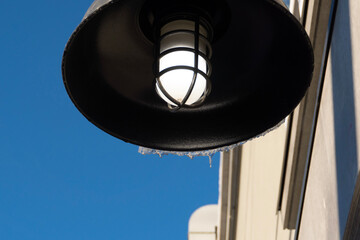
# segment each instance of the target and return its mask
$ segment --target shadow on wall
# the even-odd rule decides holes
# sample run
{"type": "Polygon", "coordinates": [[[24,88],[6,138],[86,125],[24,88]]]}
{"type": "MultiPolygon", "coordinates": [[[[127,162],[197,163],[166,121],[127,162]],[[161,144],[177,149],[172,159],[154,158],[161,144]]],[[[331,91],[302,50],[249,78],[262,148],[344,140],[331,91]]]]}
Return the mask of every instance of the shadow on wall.
{"type": "Polygon", "coordinates": [[[339,222],[340,234],[339,239],[342,239],[346,225],[349,210],[358,173],[357,144],[355,107],[354,86],[351,33],[350,19],[349,0],[339,0],[338,3],[334,28],[331,45],[332,77],[333,100],[336,158],[337,180],[338,202],[339,222]]]}

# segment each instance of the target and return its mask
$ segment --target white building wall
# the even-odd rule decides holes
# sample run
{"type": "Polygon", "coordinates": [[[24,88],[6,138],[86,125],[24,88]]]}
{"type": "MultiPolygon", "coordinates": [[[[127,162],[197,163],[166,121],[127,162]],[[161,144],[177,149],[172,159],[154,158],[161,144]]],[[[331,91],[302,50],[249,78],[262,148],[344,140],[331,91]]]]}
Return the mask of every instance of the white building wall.
{"type": "Polygon", "coordinates": [[[291,239],[292,234],[290,230],[284,230],[281,216],[278,211],[278,204],[283,165],[284,153],[286,146],[286,141],[287,129],[285,123],[282,126],[264,136],[249,142],[243,145],[242,150],[240,168],[240,182],[238,204],[237,226],[236,233],[236,240],[264,240],[268,239],[279,240],[285,239],[287,240],[291,239]]]}
{"type": "Polygon", "coordinates": [[[317,123],[304,202],[299,233],[299,240],[324,239],[341,239],[345,230],[347,218],[360,165],[359,161],[360,157],[358,148],[360,140],[360,50],[360,0],[339,0],[329,56],[326,71],[321,99],[320,110],[317,123]]]}

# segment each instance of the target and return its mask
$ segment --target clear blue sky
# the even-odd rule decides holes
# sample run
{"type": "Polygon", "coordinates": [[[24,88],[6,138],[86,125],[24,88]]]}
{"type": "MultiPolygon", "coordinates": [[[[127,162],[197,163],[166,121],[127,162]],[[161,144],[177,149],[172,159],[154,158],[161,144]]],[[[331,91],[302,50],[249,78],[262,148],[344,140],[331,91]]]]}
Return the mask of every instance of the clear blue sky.
{"type": "Polygon", "coordinates": [[[161,159],[156,156],[143,156],[137,153],[137,146],[127,144],[104,133],[88,122],[75,108],[67,95],[62,82],[61,69],[62,54],[66,43],[72,32],[80,22],[92,0],[56,0],[20,1],[3,0],[1,4],[0,25],[0,131],[0,240],[18,240],[95,239],[110,240],[114,239],[139,240],[187,240],[187,225],[191,213],[204,204],[217,203],[218,195],[218,175],[219,155],[215,157],[213,166],[210,170],[207,158],[198,158],[191,160],[186,157],[167,156],[161,159]]]}

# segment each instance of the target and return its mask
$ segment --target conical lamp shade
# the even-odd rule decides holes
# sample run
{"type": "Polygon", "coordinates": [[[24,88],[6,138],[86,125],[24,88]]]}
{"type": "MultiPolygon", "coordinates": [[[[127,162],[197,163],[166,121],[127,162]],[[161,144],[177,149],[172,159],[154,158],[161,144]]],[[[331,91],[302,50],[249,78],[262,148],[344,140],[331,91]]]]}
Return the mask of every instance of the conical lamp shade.
{"type": "Polygon", "coordinates": [[[62,69],[64,84],[71,99],[82,114],[91,122],[106,132],[122,140],[145,147],[171,151],[194,151],[210,149],[226,146],[249,139],[276,125],[292,112],[304,96],[311,81],[313,69],[313,52],[308,36],[303,28],[281,1],[275,0],[176,1],[150,0],[96,0],[89,9],[81,23],[72,35],[64,52],[62,69]],[[203,4],[213,28],[211,92],[201,107],[190,109],[182,109],[176,112],[171,111],[155,91],[154,64],[154,43],[151,38],[151,27],[146,32],[146,23],[148,6],[160,6],[163,2],[168,8],[173,2],[180,6],[182,2],[189,4],[196,3],[197,8],[203,4]]]}

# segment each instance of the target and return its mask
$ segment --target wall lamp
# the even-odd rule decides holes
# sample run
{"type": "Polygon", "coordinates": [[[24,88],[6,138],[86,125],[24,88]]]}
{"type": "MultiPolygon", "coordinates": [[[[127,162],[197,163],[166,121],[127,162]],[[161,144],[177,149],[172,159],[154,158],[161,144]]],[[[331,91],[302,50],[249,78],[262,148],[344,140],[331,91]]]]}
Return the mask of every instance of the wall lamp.
{"type": "Polygon", "coordinates": [[[196,151],[218,148],[244,141],[258,135],[275,126],[291,113],[304,96],[311,82],[314,61],[311,43],[303,27],[289,11],[281,0],[95,0],[70,38],[64,52],[62,64],[63,81],[70,98],[81,113],[91,122],[104,131],[127,142],[150,148],[169,151],[196,151]]]}

